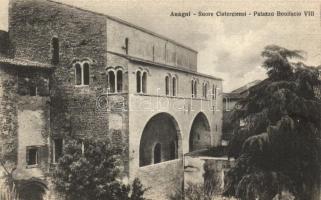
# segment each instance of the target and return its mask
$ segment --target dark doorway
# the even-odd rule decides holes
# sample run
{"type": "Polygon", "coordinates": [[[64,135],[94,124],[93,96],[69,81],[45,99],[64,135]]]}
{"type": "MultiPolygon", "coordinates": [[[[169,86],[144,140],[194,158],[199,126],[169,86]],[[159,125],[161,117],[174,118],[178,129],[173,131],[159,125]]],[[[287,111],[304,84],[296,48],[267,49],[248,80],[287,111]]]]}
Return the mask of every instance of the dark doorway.
{"type": "Polygon", "coordinates": [[[21,200],[43,200],[46,192],[46,188],[40,183],[34,182],[30,183],[28,183],[23,185],[19,191],[19,196],[21,200]]]}
{"type": "Polygon", "coordinates": [[[162,162],[161,161],[161,144],[157,143],[155,146],[154,151],[154,164],[162,162]]]}

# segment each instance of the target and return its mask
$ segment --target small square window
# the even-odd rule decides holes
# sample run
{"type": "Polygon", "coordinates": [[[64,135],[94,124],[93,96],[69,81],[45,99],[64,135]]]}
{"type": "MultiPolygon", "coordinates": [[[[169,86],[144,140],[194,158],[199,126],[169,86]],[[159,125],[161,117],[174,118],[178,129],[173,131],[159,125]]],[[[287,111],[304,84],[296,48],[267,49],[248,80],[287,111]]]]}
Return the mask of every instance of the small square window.
{"type": "Polygon", "coordinates": [[[37,147],[27,147],[27,165],[36,165],[38,164],[38,160],[39,148],[37,147]]]}

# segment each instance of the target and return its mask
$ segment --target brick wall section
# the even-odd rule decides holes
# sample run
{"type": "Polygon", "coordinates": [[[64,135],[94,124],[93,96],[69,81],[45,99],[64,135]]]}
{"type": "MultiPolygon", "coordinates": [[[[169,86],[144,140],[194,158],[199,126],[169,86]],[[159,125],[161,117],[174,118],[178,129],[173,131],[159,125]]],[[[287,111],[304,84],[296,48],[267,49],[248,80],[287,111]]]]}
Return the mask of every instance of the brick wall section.
{"type": "MultiPolygon", "coordinates": [[[[122,146],[122,160],[128,161],[128,131],[128,125],[124,125],[122,131],[118,131],[114,134],[110,134],[108,120],[109,114],[106,110],[97,108],[97,98],[107,91],[107,81],[105,68],[107,67],[107,61],[106,44],[107,38],[106,17],[52,2],[37,0],[16,0],[11,2],[10,8],[10,37],[15,47],[15,57],[23,58],[44,63],[51,63],[51,39],[55,36],[59,37],[60,53],[60,61],[56,68],[50,81],[51,112],[50,116],[51,122],[51,128],[53,137],[63,137],[67,135],[82,137],[89,135],[118,139],[112,141],[116,147],[122,146]],[[93,61],[90,66],[90,82],[89,86],[75,86],[75,70],[71,64],[74,59],[85,59],[87,58],[93,61]]],[[[128,124],[128,118],[126,114],[111,110],[111,113],[116,112],[122,117],[124,124],[128,124]]],[[[126,96],[124,93],[125,101],[126,104],[126,96]]],[[[124,81],[127,75],[124,75],[124,81]]],[[[114,102],[111,98],[110,102],[114,102]]],[[[126,175],[126,167],[124,167],[126,175]]]]}
{"type": "MultiPolygon", "coordinates": [[[[25,80],[40,82],[48,79],[48,72],[29,68],[27,69],[15,66],[0,66],[1,75],[0,88],[0,118],[1,142],[5,154],[11,157],[4,159],[11,161],[12,167],[16,167],[14,174],[15,178],[37,177],[41,176],[40,173],[35,172],[39,169],[26,170],[26,146],[42,145],[42,150],[45,150],[47,146],[46,142],[49,131],[49,106],[48,102],[49,96],[49,87],[44,84],[40,84],[44,87],[40,87],[38,91],[46,97],[36,96],[32,97],[28,94],[28,84],[22,82],[25,80]],[[34,117],[34,113],[37,117],[34,117]]],[[[45,169],[47,168],[47,155],[41,154],[40,159],[39,167],[45,169]]],[[[45,153],[48,151],[41,151],[45,153]]]]}

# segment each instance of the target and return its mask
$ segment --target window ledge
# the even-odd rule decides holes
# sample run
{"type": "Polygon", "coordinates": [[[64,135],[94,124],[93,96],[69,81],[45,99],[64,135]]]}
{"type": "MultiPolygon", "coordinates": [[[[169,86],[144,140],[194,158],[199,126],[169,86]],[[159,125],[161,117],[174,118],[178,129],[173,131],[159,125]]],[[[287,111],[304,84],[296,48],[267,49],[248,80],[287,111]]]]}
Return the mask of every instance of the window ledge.
{"type": "Polygon", "coordinates": [[[211,101],[211,99],[198,98],[186,97],[180,96],[176,96],[160,95],[151,94],[141,93],[134,93],[134,95],[139,96],[147,96],[156,97],[165,98],[180,99],[187,99],[198,100],[207,101],[211,101]]]}
{"type": "Polygon", "coordinates": [[[35,165],[27,165],[26,168],[29,169],[35,168],[39,168],[39,165],[37,164],[33,164],[35,165]]]}

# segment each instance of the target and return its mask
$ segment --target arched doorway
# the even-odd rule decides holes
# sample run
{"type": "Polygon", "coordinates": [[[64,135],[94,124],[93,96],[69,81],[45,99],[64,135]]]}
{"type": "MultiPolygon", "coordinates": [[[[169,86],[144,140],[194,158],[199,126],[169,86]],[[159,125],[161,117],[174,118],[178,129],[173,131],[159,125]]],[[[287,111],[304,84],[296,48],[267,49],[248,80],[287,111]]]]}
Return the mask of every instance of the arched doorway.
{"type": "Polygon", "coordinates": [[[204,113],[198,113],[196,117],[194,118],[192,126],[190,133],[189,144],[189,149],[190,153],[192,151],[204,149],[210,146],[211,146],[211,142],[210,127],[208,120],[204,113]]]}
{"type": "Polygon", "coordinates": [[[159,113],[151,118],[146,124],[141,137],[139,154],[140,158],[139,166],[144,166],[158,163],[166,161],[171,160],[177,159],[181,154],[181,138],[179,129],[176,120],[170,114],[166,113],[159,113]],[[175,147],[172,145],[175,144],[175,147]]]}
{"type": "Polygon", "coordinates": [[[33,182],[24,183],[26,184],[21,185],[18,191],[19,195],[19,199],[24,200],[43,200],[46,193],[46,187],[45,185],[41,183],[36,181],[31,181],[33,182]]]}

